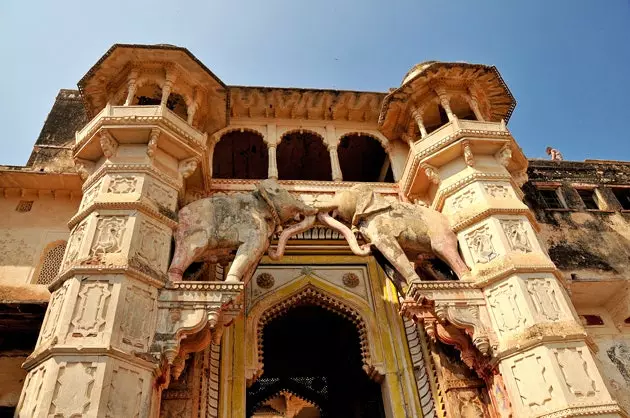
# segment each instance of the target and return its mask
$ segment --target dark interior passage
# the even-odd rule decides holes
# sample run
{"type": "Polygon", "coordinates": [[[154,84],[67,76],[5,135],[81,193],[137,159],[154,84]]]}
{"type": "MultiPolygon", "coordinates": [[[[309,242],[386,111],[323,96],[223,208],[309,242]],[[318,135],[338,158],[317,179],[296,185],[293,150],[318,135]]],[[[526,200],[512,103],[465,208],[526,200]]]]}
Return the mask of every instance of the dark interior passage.
{"type": "Polygon", "coordinates": [[[261,408],[277,393],[284,390],[293,393],[319,407],[322,417],[347,418],[383,418],[384,414],[380,385],[369,378],[362,368],[361,348],[358,331],[350,321],[336,314],[317,306],[309,305],[300,305],[265,326],[263,333],[264,361],[264,374],[248,389],[247,400],[248,417],[261,408]]]}

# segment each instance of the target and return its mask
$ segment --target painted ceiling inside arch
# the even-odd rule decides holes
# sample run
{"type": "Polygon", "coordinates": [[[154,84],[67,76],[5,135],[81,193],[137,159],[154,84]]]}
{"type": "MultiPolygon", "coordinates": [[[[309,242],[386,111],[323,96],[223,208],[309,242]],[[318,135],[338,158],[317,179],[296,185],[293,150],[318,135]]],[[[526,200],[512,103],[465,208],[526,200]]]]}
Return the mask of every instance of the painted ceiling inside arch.
{"type": "Polygon", "coordinates": [[[475,97],[479,97],[489,119],[508,120],[515,105],[514,99],[495,67],[484,65],[464,63],[447,63],[428,61],[414,66],[406,75],[401,86],[387,92],[368,92],[318,89],[227,86],[209,69],[187,49],[167,44],[147,45],[116,44],[108,50],[78,83],[89,116],[94,116],[110,102],[115,99],[120,101],[126,93],[130,74],[137,74],[136,83],[141,84],[151,81],[160,86],[166,81],[172,84],[172,91],[182,96],[189,106],[194,105],[197,110],[195,116],[196,125],[205,132],[213,133],[227,126],[231,118],[263,118],[317,120],[331,120],[377,124],[386,136],[401,134],[401,120],[409,119],[409,108],[416,105],[439,84],[455,90],[474,91],[475,97]]]}

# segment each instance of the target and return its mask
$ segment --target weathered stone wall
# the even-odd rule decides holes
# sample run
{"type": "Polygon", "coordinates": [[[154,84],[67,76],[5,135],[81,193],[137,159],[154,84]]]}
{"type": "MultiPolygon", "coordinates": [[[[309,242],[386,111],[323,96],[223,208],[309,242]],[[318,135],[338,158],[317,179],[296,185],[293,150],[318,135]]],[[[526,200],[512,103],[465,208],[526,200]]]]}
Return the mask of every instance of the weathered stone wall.
{"type": "Polygon", "coordinates": [[[584,162],[559,162],[532,160],[528,171],[529,181],[524,187],[525,201],[535,213],[541,228],[540,237],[545,241],[551,258],[568,280],[577,313],[584,319],[585,328],[594,343],[596,361],[610,392],[621,406],[630,412],[630,324],[624,322],[630,311],[628,305],[630,254],[630,212],[623,211],[611,188],[630,185],[630,164],[621,162],[588,161],[584,162]],[[566,205],[566,209],[547,209],[538,191],[542,187],[558,187],[566,205]],[[596,187],[601,210],[587,210],[575,188],[596,187]],[[586,316],[591,316],[601,322],[586,323],[586,316]]]}
{"type": "Polygon", "coordinates": [[[559,162],[532,160],[528,171],[529,182],[524,185],[525,201],[534,212],[541,227],[541,236],[545,241],[551,258],[559,269],[565,273],[567,277],[584,278],[623,277],[630,266],[630,213],[621,211],[621,208],[610,188],[616,185],[630,185],[630,164],[619,162],[559,162]],[[540,185],[559,187],[567,209],[547,209],[537,189],[540,185]],[[605,206],[599,211],[587,210],[576,190],[576,187],[593,186],[597,188],[605,206]]]}
{"type": "Polygon", "coordinates": [[[81,129],[89,120],[82,100],[78,90],[61,89],[58,94],[53,106],[45,122],[29,159],[26,165],[38,171],[60,172],[75,171],[70,149],[75,140],[75,132],[81,129]]]}
{"type": "Polygon", "coordinates": [[[0,228],[3,232],[0,236],[0,285],[18,286],[32,283],[38,279],[34,277],[44,250],[48,245],[57,241],[66,241],[69,235],[67,224],[68,220],[76,213],[79,205],[79,199],[45,197],[32,200],[18,197],[0,198],[0,228]],[[32,208],[26,212],[20,212],[16,210],[20,202],[32,201],[32,208]]]}

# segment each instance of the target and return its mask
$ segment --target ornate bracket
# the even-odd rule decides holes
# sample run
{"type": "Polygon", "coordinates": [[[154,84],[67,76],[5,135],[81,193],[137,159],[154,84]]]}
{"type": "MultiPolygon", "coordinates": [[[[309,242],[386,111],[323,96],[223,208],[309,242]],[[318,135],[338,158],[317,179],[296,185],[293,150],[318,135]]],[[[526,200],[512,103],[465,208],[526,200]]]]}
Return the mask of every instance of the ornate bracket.
{"type": "Polygon", "coordinates": [[[191,176],[197,168],[199,161],[197,157],[193,157],[183,160],[179,164],[179,172],[183,178],[187,178],[191,176]]]}
{"type": "Polygon", "coordinates": [[[474,346],[484,355],[490,355],[490,344],[488,335],[480,319],[479,312],[479,306],[464,303],[454,304],[442,303],[435,305],[435,313],[439,321],[443,323],[451,323],[456,327],[465,330],[466,333],[471,336],[474,346]]]}
{"type": "Polygon", "coordinates": [[[106,158],[111,158],[115,153],[118,147],[118,143],[111,134],[106,130],[102,130],[100,133],[100,143],[103,153],[106,158]]]}
{"type": "Polygon", "coordinates": [[[175,378],[179,377],[183,369],[185,360],[189,353],[200,351],[211,343],[220,341],[224,327],[229,325],[243,308],[237,297],[243,292],[243,283],[205,282],[178,282],[171,283],[161,291],[158,301],[158,320],[154,342],[151,348],[152,352],[166,361],[166,381],[170,378],[168,373],[169,369],[175,378]]]}

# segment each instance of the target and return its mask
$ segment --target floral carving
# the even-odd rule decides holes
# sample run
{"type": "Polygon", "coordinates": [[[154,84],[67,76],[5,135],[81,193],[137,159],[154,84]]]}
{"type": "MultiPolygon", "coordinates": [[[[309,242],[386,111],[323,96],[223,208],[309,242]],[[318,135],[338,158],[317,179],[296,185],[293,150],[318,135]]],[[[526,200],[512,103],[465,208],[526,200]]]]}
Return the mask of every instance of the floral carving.
{"type": "Polygon", "coordinates": [[[122,250],[122,238],[125,230],[127,219],[123,217],[110,216],[100,218],[97,223],[94,241],[90,250],[90,256],[94,256],[99,257],[105,254],[111,254],[120,253],[122,250]]]}
{"type": "Polygon", "coordinates": [[[485,184],[484,187],[485,190],[488,195],[494,198],[507,198],[509,195],[509,189],[507,186],[499,184],[485,184]]]}
{"type": "Polygon", "coordinates": [[[522,220],[501,220],[501,224],[508,240],[511,250],[526,252],[530,252],[533,250],[529,240],[527,230],[522,220]]]}
{"type": "Polygon", "coordinates": [[[158,147],[158,140],[160,133],[161,132],[159,128],[153,128],[150,134],[150,139],[148,143],[147,150],[146,152],[148,157],[152,160],[155,158],[155,153],[158,147]]]}
{"type": "Polygon", "coordinates": [[[466,235],[466,241],[471,250],[474,259],[476,263],[487,263],[498,256],[498,255],[494,248],[492,241],[492,237],[488,226],[485,225],[471,232],[466,235]]]}
{"type": "Polygon", "coordinates": [[[271,274],[267,273],[260,273],[256,278],[256,283],[258,287],[265,289],[269,289],[273,287],[275,283],[275,279],[274,278],[271,274]]]}
{"type": "Polygon", "coordinates": [[[359,278],[355,273],[352,273],[348,272],[350,273],[345,273],[342,278],[342,282],[346,287],[353,288],[357,287],[360,283],[360,279],[359,278]]]}
{"type": "Polygon", "coordinates": [[[107,189],[107,193],[121,194],[132,193],[136,191],[138,180],[136,177],[130,176],[114,176],[110,181],[107,189]]]}
{"type": "Polygon", "coordinates": [[[476,199],[476,194],[474,189],[468,189],[456,195],[452,198],[450,206],[452,210],[460,210],[471,205],[476,199]]]}
{"type": "Polygon", "coordinates": [[[470,145],[469,141],[463,141],[462,144],[464,159],[467,165],[471,167],[475,166],[475,162],[473,154],[470,145]]]}

